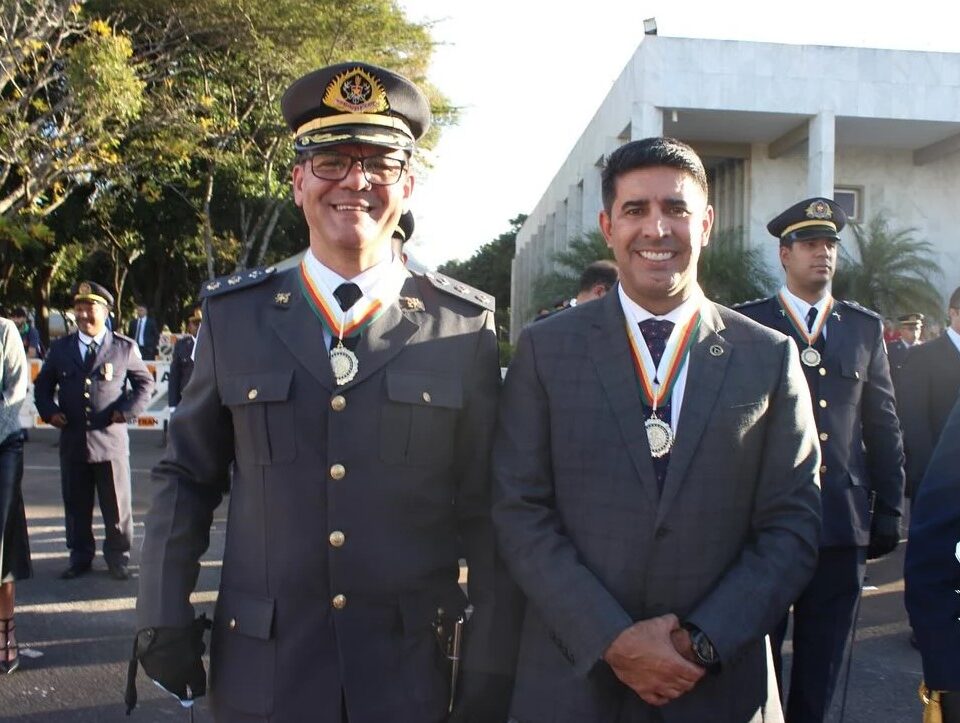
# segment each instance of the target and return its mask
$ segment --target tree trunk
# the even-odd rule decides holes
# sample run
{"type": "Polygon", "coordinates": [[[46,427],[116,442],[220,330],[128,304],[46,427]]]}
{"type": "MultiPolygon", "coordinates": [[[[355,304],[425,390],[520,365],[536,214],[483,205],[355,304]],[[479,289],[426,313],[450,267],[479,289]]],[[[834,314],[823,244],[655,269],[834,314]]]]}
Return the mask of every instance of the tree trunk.
{"type": "Polygon", "coordinates": [[[276,226],[281,212],[285,203],[275,198],[271,216],[263,235],[263,239],[258,256],[256,265],[259,266],[263,265],[265,256],[269,247],[276,226]]]}
{"type": "Polygon", "coordinates": [[[214,186],[214,174],[212,165],[207,174],[202,214],[202,223],[206,255],[208,279],[215,279],[214,253],[213,242],[213,232],[211,216],[211,203],[214,186]]]}

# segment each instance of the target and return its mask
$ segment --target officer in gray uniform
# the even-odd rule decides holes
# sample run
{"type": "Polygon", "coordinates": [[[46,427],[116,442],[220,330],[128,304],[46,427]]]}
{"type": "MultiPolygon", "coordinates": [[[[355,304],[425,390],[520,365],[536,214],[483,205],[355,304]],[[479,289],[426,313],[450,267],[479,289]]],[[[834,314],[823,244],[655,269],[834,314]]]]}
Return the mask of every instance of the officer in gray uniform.
{"type": "Polygon", "coordinates": [[[172,419],[167,457],[154,470],[155,497],[147,518],[141,569],[136,656],[149,676],[184,700],[205,693],[206,681],[201,661],[203,621],[196,621],[189,600],[232,462],[235,466],[220,587],[213,625],[210,678],[212,706],[218,721],[289,723],[428,723],[448,720],[503,723],[511,692],[522,600],[497,555],[490,519],[489,453],[500,381],[492,297],[437,274],[411,275],[391,251],[391,237],[414,186],[409,156],[431,120],[427,99],[412,82],[392,72],[359,61],[323,68],[298,79],[283,95],[282,111],[295,137],[294,197],[308,224],[310,247],[300,266],[281,273],[267,267],[206,283],[193,377],[172,419]],[[468,563],[467,595],[458,584],[460,557],[468,563]],[[458,623],[468,604],[474,608],[460,638],[458,623]],[[448,656],[460,641],[463,659],[452,665],[448,656]]]}
{"type": "Polygon", "coordinates": [[[44,421],[61,430],[59,445],[67,546],[70,551],[70,563],[60,576],[67,580],[89,572],[95,552],[92,518],[95,493],[98,499],[105,527],[103,553],[112,578],[125,581],[129,576],[127,567],[133,534],[127,421],[132,420],[146,407],[154,387],[153,377],[147,369],[133,340],[106,328],[106,319],[114,299],[105,288],[95,282],[83,281],[74,288],[74,310],[78,328],[75,333],[59,338],[52,343],[36,380],[34,392],[37,410],[44,421]]]}

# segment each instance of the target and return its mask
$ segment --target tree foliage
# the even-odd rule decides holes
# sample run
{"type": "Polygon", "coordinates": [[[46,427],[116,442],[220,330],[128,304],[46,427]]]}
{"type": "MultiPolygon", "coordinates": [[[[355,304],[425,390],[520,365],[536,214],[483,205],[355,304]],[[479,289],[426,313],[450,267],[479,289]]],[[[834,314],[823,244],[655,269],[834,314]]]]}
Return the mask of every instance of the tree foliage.
{"type": "Polygon", "coordinates": [[[776,285],[776,281],[766,265],[759,247],[747,247],[743,239],[743,230],[738,228],[714,233],[708,246],[702,251],[698,266],[698,281],[706,296],[712,301],[728,306],[770,294],[776,285]]]}
{"type": "Polygon", "coordinates": [[[599,260],[613,260],[613,254],[599,230],[592,230],[570,240],[568,247],[553,254],[552,260],[561,268],[542,275],[534,280],[531,307],[525,315],[531,319],[539,310],[553,308],[558,301],[567,300],[577,295],[580,276],[584,269],[592,263],[599,260]]]}
{"type": "Polygon", "coordinates": [[[940,275],[940,268],[934,257],[934,248],[930,242],[917,238],[916,228],[893,228],[885,214],[880,213],[871,218],[866,224],[851,224],[854,235],[854,255],[841,244],[837,270],[833,283],[833,294],[839,298],[851,299],[887,317],[917,311],[939,318],[943,315],[943,301],[933,280],[940,275]]]}

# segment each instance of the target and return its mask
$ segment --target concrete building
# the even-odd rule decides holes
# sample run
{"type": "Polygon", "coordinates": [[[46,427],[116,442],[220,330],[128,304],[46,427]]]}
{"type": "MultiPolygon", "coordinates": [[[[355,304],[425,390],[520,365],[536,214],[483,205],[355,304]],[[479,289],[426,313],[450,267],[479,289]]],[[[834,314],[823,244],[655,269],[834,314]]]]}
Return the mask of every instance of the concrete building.
{"type": "Polygon", "coordinates": [[[857,221],[884,212],[895,228],[912,227],[935,247],[943,272],[940,289],[945,295],[960,283],[960,231],[956,223],[960,194],[960,54],[707,40],[646,36],[520,230],[513,264],[511,341],[533,314],[531,293],[535,278],[552,269],[552,255],[579,234],[597,229],[600,195],[600,171],[605,155],[629,140],[667,134],[691,144],[707,164],[717,229],[743,229],[746,244],[761,245],[771,271],[778,271],[776,243],[765,231],[767,221],[788,205],[813,194],[835,197],[857,221]]]}

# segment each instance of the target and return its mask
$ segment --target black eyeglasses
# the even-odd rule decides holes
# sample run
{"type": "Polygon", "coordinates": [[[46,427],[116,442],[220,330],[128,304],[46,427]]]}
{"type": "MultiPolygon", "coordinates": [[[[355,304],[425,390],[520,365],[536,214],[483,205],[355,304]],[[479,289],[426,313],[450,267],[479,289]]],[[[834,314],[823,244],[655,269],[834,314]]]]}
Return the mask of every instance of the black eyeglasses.
{"type": "Polygon", "coordinates": [[[308,161],[313,174],[317,179],[332,181],[340,181],[347,177],[356,162],[360,164],[365,178],[370,184],[383,186],[395,184],[400,179],[407,164],[405,160],[382,155],[362,157],[336,152],[319,151],[313,154],[308,161]]]}

